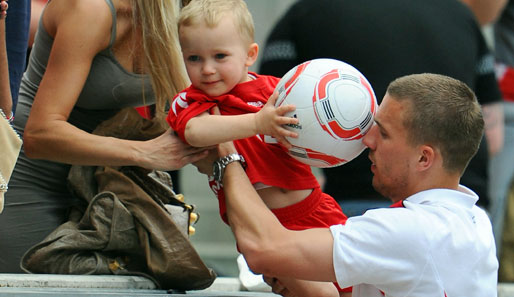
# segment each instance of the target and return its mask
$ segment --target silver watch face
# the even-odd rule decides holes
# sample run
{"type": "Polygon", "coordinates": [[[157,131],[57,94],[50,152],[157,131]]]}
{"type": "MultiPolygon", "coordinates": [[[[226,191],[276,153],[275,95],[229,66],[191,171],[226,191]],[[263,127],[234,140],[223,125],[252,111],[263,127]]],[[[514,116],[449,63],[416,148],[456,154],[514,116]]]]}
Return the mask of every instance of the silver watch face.
{"type": "Polygon", "coordinates": [[[218,160],[213,163],[213,175],[215,180],[219,182],[221,182],[223,168],[221,167],[223,166],[220,161],[221,160],[218,160]]]}
{"type": "Polygon", "coordinates": [[[240,161],[244,160],[241,155],[236,154],[238,153],[235,153],[228,155],[217,160],[213,163],[213,176],[215,180],[221,183],[222,181],[224,170],[227,165],[235,161],[240,161]]]}

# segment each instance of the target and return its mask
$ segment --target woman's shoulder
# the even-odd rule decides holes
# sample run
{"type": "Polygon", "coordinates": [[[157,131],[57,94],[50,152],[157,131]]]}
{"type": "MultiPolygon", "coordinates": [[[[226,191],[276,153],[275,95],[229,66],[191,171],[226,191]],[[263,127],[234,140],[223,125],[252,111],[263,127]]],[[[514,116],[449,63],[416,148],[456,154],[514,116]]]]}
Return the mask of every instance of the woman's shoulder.
{"type": "Polygon", "coordinates": [[[100,29],[111,31],[110,30],[113,20],[110,8],[106,0],[89,0],[85,1],[81,0],[53,0],[48,3],[43,14],[44,23],[50,33],[55,33],[57,28],[62,29],[62,27],[73,27],[78,29],[83,28],[89,28],[90,33],[100,29]]]}
{"type": "Polygon", "coordinates": [[[107,15],[109,19],[111,18],[110,7],[108,3],[116,3],[108,0],[89,0],[85,1],[81,0],[53,0],[49,1],[45,10],[52,14],[58,14],[63,17],[72,16],[81,16],[90,18],[91,24],[96,20],[100,18],[105,18],[107,15]]]}
{"type": "Polygon", "coordinates": [[[61,32],[65,34],[72,35],[81,36],[85,41],[90,42],[104,43],[108,44],[113,21],[111,10],[106,0],[51,0],[48,4],[43,13],[43,22],[46,30],[52,37],[56,36],[57,32],[61,32]]]}

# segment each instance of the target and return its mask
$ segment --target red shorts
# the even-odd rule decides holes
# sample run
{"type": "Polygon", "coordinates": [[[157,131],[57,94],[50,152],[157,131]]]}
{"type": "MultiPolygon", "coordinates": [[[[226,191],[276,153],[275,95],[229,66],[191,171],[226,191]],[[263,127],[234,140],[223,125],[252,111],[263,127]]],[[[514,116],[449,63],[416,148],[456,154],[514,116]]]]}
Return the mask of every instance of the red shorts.
{"type": "MultiPolygon", "coordinates": [[[[302,230],[314,228],[327,228],[333,225],[345,224],[347,217],[343,212],[338,203],[330,195],[323,193],[319,187],[314,189],[312,193],[303,200],[295,204],[282,208],[271,210],[279,220],[283,226],[290,230],[302,230]]],[[[352,292],[352,287],[344,288],[341,288],[335,282],[334,284],[340,292],[352,292]]]]}
{"type": "Polygon", "coordinates": [[[347,217],[343,212],[339,205],[330,195],[323,193],[319,187],[318,188],[314,188],[311,194],[303,200],[295,204],[282,208],[271,210],[285,228],[292,230],[302,230],[314,228],[327,228],[332,225],[345,224],[347,217]]]}

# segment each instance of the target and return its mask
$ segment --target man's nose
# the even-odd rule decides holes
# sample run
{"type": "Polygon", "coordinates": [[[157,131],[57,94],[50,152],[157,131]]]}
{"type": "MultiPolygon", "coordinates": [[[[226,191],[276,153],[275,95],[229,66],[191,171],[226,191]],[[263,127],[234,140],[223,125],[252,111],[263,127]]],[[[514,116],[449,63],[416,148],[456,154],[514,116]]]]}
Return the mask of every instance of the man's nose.
{"type": "Polygon", "coordinates": [[[374,145],[375,141],[374,140],[376,136],[376,134],[378,130],[378,126],[374,123],[370,129],[363,138],[362,142],[363,140],[364,145],[371,149],[374,149],[374,145]]]}

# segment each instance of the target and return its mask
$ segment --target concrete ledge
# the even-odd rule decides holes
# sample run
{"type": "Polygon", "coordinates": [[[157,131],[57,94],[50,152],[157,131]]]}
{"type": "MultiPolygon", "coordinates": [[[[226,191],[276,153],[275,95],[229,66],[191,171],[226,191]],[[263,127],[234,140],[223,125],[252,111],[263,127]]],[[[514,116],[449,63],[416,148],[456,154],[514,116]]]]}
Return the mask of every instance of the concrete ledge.
{"type": "Polygon", "coordinates": [[[207,290],[188,291],[185,293],[179,293],[169,292],[165,290],[156,289],[153,282],[143,277],[135,276],[107,275],[65,275],[43,274],[0,274],[0,297],[90,297],[118,297],[180,297],[184,296],[199,297],[276,297],[279,296],[271,293],[253,292],[243,292],[238,278],[222,277],[217,278],[213,284],[207,290]]]}
{"type": "Polygon", "coordinates": [[[243,291],[244,289],[241,284],[241,283],[238,278],[230,277],[218,277],[210,287],[202,291],[215,291],[234,292],[243,291]]]}
{"type": "Polygon", "coordinates": [[[75,297],[164,297],[162,296],[171,297],[181,297],[185,295],[169,294],[165,291],[155,290],[124,289],[109,289],[87,288],[28,288],[6,287],[0,287],[0,297],[75,297]]]}
{"type": "Polygon", "coordinates": [[[499,284],[498,285],[498,297],[514,297],[514,283],[501,283],[499,284]]]}
{"type": "MultiPolygon", "coordinates": [[[[138,276],[112,275],[72,275],[50,274],[0,274],[0,287],[33,288],[84,288],[88,289],[92,288],[107,289],[127,289],[150,290],[155,290],[156,286],[152,281],[144,277],[138,276]]],[[[218,277],[211,286],[203,291],[215,291],[236,292],[244,290],[238,278],[228,277],[218,277]]]]}
{"type": "Polygon", "coordinates": [[[0,287],[16,287],[20,288],[24,287],[37,288],[95,288],[118,289],[147,289],[151,290],[156,288],[155,284],[150,280],[146,278],[138,276],[112,275],[70,275],[48,274],[0,274],[0,287]]]}
{"type": "MultiPolygon", "coordinates": [[[[157,289],[154,283],[146,278],[138,276],[108,275],[66,275],[44,274],[0,274],[0,296],[96,296],[185,296],[182,294],[171,294],[164,290],[157,289]]],[[[191,296],[263,296],[268,297],[279,296],[271,293],[244,292],[240,282],[238,278],[230,277],[218,277],[210,287],[204,290],[194,291],[189,291],[184,295],[191,296]]],[[[514,283],[500,283],[498,286],[498,297],[514,297],[514,283]]]]}

